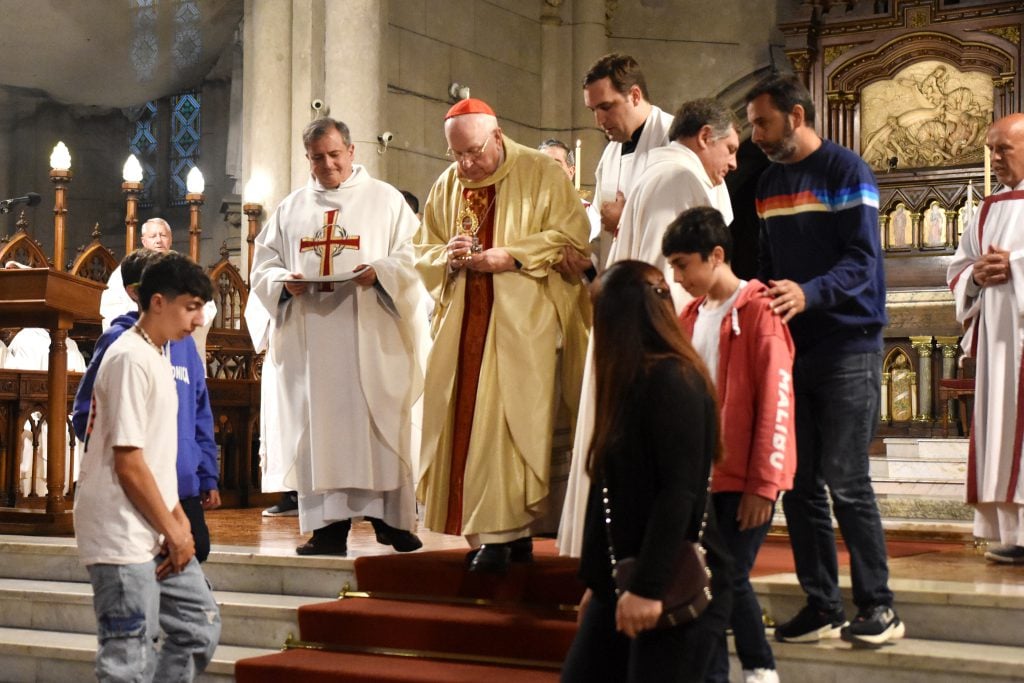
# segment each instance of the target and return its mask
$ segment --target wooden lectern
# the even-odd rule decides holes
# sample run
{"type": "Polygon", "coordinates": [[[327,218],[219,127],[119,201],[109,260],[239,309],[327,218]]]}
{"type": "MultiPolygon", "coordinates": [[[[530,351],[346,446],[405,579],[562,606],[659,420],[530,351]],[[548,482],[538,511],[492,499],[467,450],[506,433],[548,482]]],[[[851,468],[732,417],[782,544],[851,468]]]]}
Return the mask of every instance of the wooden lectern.
{"type": "Polygon", "coordinates": [[[66,450],[68,401],[66,336],[77,320],[98,320],[100,296],[105,286],[96,282],[51,269],[33,268],[0,270],[0,327],[39,327],[49,329],[51,338],[47,379],[47,423],[47,494],[45,511],[14,508],[0,508],[0,533],[69,533],[73,531],[72,516],[63,494],[66,475],[63,455],[66,450]]]}

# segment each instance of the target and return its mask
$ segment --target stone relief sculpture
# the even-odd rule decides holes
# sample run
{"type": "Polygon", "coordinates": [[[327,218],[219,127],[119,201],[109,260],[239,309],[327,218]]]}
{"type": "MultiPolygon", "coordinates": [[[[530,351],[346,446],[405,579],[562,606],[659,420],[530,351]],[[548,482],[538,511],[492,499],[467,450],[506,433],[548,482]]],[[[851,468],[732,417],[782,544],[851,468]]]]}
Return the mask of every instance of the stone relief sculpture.
{"type": "Polygon", "coordinates": [[[951,65],[936,61],[924,61],[908,66],[889,80],[872,83],[864,88],[861,98],[861,126],[862,156],[871,167],[878,170],[958,165],[982,162],[985,131],[993,111],[991,79],[983,73],[961,72],[951,65]]]}

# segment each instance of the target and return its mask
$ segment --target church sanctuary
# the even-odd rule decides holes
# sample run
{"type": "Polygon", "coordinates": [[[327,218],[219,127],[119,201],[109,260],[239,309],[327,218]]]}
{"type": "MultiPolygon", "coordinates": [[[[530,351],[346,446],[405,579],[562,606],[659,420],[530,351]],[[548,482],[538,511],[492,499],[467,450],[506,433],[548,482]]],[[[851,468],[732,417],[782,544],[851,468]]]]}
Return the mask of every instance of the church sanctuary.
{"type": "MultiPolygon", "coordinates": [[[[223,628],[213,658],[196,680],[245,682],[555,683],[577,631],[580,560],[559,553],[557,521],[566,494],[574,433],[555,419],[544,527],[533,527],[533,558],[505,554],[504,572],[469,571],[476,562],[466,538],[427,529],[421,485],[412,529],[424,546],[397,553],[380,519],[354,517],[345,552],[295,552],[317,545],[288,508],[295,476],[274,470],[285,451],[301,462],[294,440],[279,430],[281,406],[267,399],[268,331],[275,314],[253,314],[265,226],[273,226],[285,197],[324,181],[302,132],[314,118],[331,117],[347,125],[357,171],[417,197],[419,221],[442,173],[491,152],[444,137],[453,106],[466,99],[483,100],[520,156],[553,138],[565,143],[574,170],[570,209],[600,193],[594,179],[609,133],[584,101],[584,77],[609,52],[634,56],[646,80],[646,100],[671,117],[684,102],[713,97],[737,115],[739,145],[735,169],[725,176],[732,209],[733,271],[746,280],[757,276],[761,221],[755,207],[758,179],[773,162],[752,142],[745,95],[773,74],[797,78],[810,91],[817,133],[867,163],[877,180],[878,242],[884,260],[886,323],[870,475],[882,519],[891,588],[906,634],[879,647],[859,647],[840,638],[779,643],[773,631],[805,606],[781,501],[751,573],[774,656],[778,678],[746,678],[730,634],[730,681],[781,680],[787,683],[992,683],[1024,680],[1024,561],[992,561],[993,542],[977,537],[968,492],[973,453],[975,363],[948,284],[946,269],[988,196],[1004,190],[985,133],[993,121],[1024,109],[1024,3],[1021,0],[2,0],[3,36],[0,38],[0,683],[95,681],[98,626],[87,567],[81,563],[75,539],[75,497],[84,458],[89,457],[71,425],[72,402],[106,324],[100,300],[123,284],[118,264],[147,238],[145,221],[162,217],[171,228],[171,247],[199,264],[210,275],[216,312],[193,335],[206,367],[220,506],[204,511],[212,548],[202,567],[212,586],[223,628]]],[[[839,582],[849,620],[853,615],[850,554],[836,525],[839,582]]],[[[412,411],[412,486],[420,484],[420,434],[439,433],[412,411]]],[[[272,354],[307,354],[307,349],[268,344],[272,354]]],[[[336,247],[334,224],[316,254],[336,247]]]]}

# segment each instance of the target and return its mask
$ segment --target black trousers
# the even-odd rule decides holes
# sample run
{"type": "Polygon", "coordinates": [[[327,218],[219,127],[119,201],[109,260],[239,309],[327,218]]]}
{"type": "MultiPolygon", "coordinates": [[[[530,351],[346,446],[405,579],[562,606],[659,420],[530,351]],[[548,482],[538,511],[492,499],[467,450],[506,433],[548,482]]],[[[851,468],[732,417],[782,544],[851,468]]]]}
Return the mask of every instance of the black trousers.
{"type": "Polygon", "coordinates": [[[204,511],[201,502],[201,497],[197,496],[179,500],[182,508],[191,525],[191,530],[194,540],[197,561],[201,563],[206,561],[210,551],[210,540],[209,531],[205,521],[204,511]]]}
{"type": "Polygon", "coordinates": [[[704,680],[712,655],[725,639],[724,629],[702,618],[692,623],[671,628],[645,631],[632,640],[615,630],[616,599],[593,596],[587,607],[578,631],[563,666],[561,680],[565,683],[699,683],[704,680]]]}

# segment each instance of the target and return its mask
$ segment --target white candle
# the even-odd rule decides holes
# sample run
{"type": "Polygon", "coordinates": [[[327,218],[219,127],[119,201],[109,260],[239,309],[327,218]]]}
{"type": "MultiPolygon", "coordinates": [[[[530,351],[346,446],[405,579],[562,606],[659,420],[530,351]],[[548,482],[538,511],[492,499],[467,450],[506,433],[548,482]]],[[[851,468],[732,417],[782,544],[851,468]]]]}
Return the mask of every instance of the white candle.
{"type": "Polygon", "coordinates": [[[989,148],[986,144],[984,147],[984,196],[986,197],[990,195],[991,191],[991,153],[989,148]]]}
{"type": "Polygon", "coordinates": [[[575,156],[575,164],[574,181],[575,189],[579,191],[581,187],[581,139],[576,139],[575,156]]]}

